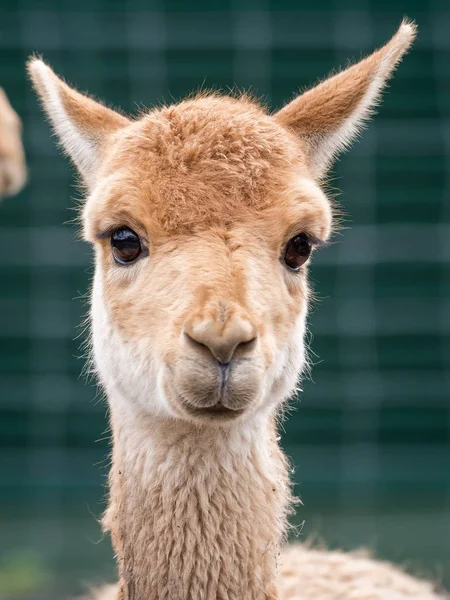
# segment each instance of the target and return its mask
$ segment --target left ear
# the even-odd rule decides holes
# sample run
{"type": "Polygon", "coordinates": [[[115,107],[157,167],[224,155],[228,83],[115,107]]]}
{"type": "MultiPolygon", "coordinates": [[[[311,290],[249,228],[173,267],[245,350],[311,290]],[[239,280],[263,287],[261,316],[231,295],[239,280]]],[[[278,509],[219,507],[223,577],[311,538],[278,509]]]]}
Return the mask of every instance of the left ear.
{"type": "Polygon", "coordinates": [[[338,153],[348,147],[371,115],[380,98],[381,92],[404,54],[408,49],[416,35],[416,26],[412,23],[404,20],[396,34],[386,45],[358,63],[326,80],[299,96],[273,116],[281,124],[291,129],[305,141],[309,164],[313,175],[319,179],[323,177],[338,153]]]}

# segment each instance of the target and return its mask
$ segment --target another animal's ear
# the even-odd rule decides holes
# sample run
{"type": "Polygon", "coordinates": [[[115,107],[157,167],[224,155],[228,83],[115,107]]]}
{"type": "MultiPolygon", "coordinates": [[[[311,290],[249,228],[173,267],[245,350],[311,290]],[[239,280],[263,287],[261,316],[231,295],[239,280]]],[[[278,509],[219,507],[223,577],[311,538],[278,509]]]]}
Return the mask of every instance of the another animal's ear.
{"type": "Polygon", "coordinates": [[[131,122],[127,118],[73,89],[62,80],[41,60],[33,58],[28,63],[28,69],[35,89],[40,98],[45,111],[64,150],[76,165],[86,184],[91,185],[94,180],[100,154],[108,136],[131,122]]]}
{"type": "Polygon", "coordinates": [[[349,146],[370,116],[380,99],[381,92],[396,66],[415,38],[416,26],[404,20],[394,37],[384,46],[366,58],[322,82],[293,100],[275,115],[276,121],[292,130],[305,141],[310,165],[313,175],[319,179],[324,176],[337,154],[349,146]]]}

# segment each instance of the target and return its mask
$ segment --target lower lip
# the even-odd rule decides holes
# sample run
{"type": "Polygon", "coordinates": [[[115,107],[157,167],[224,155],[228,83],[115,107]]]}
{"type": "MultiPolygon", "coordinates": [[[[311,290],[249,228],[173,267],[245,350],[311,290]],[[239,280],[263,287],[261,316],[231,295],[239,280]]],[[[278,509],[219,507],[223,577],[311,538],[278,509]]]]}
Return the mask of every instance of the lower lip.
{"type": "Polygon", "coordinates": [[[189,412],[194,415],[199,416],[214,418],[236,418],[244,412],[243,410],[232,410],[223,405],[219,404],[211,407],[201,408],[197,408],[189,407],[189,412]]]}

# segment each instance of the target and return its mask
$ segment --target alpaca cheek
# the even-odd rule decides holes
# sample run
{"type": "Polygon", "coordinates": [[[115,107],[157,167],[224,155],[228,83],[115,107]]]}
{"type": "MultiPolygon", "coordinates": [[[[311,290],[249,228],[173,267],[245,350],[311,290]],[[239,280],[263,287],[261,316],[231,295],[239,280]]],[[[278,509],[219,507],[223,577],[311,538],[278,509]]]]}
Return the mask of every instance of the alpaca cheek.
{"type": "Polygon", "coordinates": [[[167,412],[167,407],[164,400],[158,392],[158,374],[161,368],[150,339],[141,337],[136,340],[130,340],[124,339],[121,331],[112,319],[109,308],[105,303],[103,288],[103,279],[101,267],[97,266],[93,287],[91,312],[93,345],[96,369],[102,383],[111,397],[111,401],[116,401],[120,398],[126,398],[129,403],[134,404],[147,412],[167,412]]]}

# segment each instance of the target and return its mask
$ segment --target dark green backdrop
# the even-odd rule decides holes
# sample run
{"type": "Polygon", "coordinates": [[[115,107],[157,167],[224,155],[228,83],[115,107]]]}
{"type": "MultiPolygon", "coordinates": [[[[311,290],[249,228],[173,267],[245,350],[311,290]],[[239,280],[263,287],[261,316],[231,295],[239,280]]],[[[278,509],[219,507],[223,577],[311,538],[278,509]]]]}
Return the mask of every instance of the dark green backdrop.
{"type": "Polygon", "coordinates": [[[296,467],[297,492],[304,499],[296,520],[303,523],[301,540],[315,534],[340,547],[371,546],[382,556],[411,564],[421,572],[450,580],[450,416],[449,398],[450,322],[449,276],[450,246],[450,5],[444,1],[334,1],[330,0],[226,2],[217,7],[211,0],[142,2],[2,0],[0,11],[0,81],[23,120],[31,182],[24,192],[0,205],[0,447],[0,597],[42,597],[79,589],[79,582],[101,580],[113,572],[109,540],[102,541],[96,518],[102,512],[102,488],[107,470],[106,408],[94,389],[79,378],[82,365],[78,326],[86,309],[83,299],[90,279],[90,249],[74,237],[72,171],[58,152],[24,74],[24,61],[31,52],[42,53],[58,72],[77,85],[132,113],[140,106],[179,98],[196,87],[250,87],[276,107],[291,97],[294,91],[388,39],[405,13],[419,23],[419,40],[398,70],[377,117],[356,147],[338,164],[334,185],[344,191],[340,199],[348,215],[347,228],[317,256],[311,275],[319,297],[310,318],[315,363],[312,382],[305,382],[301,402],[285,427],[284,444],[296,467]]]}

